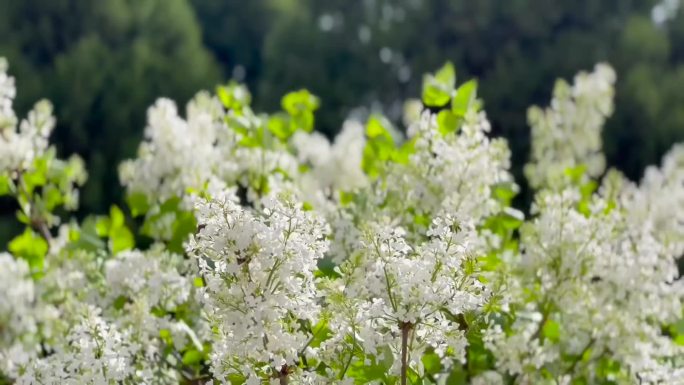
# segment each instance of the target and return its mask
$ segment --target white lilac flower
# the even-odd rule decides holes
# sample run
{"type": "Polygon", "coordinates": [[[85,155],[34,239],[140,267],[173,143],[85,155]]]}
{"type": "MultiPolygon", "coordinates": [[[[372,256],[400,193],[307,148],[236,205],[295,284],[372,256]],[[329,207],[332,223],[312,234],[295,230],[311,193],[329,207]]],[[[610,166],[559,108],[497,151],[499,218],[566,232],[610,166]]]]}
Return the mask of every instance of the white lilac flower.
{"type": "Polygon", "coordinates": [[[601,132],[606,119],[612,114],[613,106],[614,85],[616,78],[614,70],[606,64],[598,64],[592,73],[581,72],[575,78],[572,87],[560,79],[556,84],[550,106],[544,110],[536,106],[529,109],[528,114],[532,137],[532,149],[530,162],[525,168],[525,174],[531,186],[536,188],[563,184],[566,179],[566,170],[577,167],[585,167],[589,176],[594,177],[601,175],[605,168],[605,159],[602,151],[601,132]]]}
{"type": "Polygon", "coordinates": [[[17,118],[11,106],[16,95],[16,90],[13,77],[7,74],[8,65],[5,59],[0,57],[0,155],[0,173],[20,172],[30,167],[34,159],[45,151],[48,146],[48,138],[54,127],[56,121],[52,115],[52,106],[49,102],[44,100],[37,103],[33,109],[29,112],[27,118],[21,121],[17,127],[17,118]]]}
{"type": "MultiPolygon", "coordinates": [[[[182,195],[189,189],[200,190],[207,181],[216,173],[219,162],[219,154],[216,147],[216,142],[225,136],[218,132],[225,129],[222,110],[218,101],[205,93],[200,93],[188,104],[186,120],[179,116],[175,103],[167,99],[159,99],[148,111],[148,124],[145,130],[145,141],[140,145],[137,158],[123,163],[120,167],[120,176],[123,184],[130,192],[139,192],[162,201],[174,196],[182,195]]],[[[223,164],[223,168],[232,164],[228,162],[223,164]]]]}
{"type": "MultiPolygon", "coordinates": [[[[409,128],[410,139],[415,141],[415,153],[411,155],[408,165],[401,165],[389,171],[387,186],[387,195],[398,197],[396,210],[405,213],[410,207],[415,213],[433,216],[443,211],[459,218],[467,218],[477,225],[487,217],[501,210],[501,206],[492,196],[492,188],[499,183],[511,182],[512,178],[508,170],[510,166],[510,152],[505,141],[499,138],[491,139],[487,136],[490,126],[485,114],[471,109],[467,113],[463,124],[457,132],[446,134],[439,132],[435,115],[425,112],[420,120],[409,128]]],[[[403,221],[411,222],[414,218],[407,218],[403,221]]]]}
{"type": "Polygon", "coordinates": [[[17,374],[19,369],[38,354],[40,341],[36,337],[41,309],[38,305],[33,281],[27,263],[21,259],[15,259],[12,255],[5,253],[0,253],[0,331],[0,372],[12,376],[17,374]]]}
{"type": "Polygon", "coordinates": [[[360,123],[351,120],[346,122],[332,144],[319,133],[308,134],[303,132],[297,132],[293,138],[293,143],[297,150],[297,155],[300,162],[311,165],[312,171],[307,175],[315,180],[320,189],[330,189],[351,191],[364,186],[368,183],[367,177],[363,172],[361,166],[363,149],[365,145],[364,128],[360,123]]]}
{"type": "Polygon", "coordinates": [[[136,375],[133,365],[133,357],[140,351],[141,346],[128,340],[127,331],[118,329],[100,317],[100,309],[90,306],[80,306],[81,321],[71,327],[62,344],[53,347],[54,353],[34,361],[29,365],[24,373],[15,382],[20,385],[47,384],[103,384],[135,380],[136,375]]]}
{"type": "Polygon", "coordinates": [[[456,221],[452,216],[435,217],[427,235],[427,240],[415,246],[408,244],[403,229],[378,223],[366,229],[361,248],[339,267],[340,282],[329,282],[329,301],[330,323],[338,333],[325,343],[324,354],[349,355],[357,345],[376,360],[382,360],[388,349],[395,357],[393,371],[396,375],[399,371],[403,327],[412,335],[408,363],[422,373],[422,353],[431,348],[441,357],[449,355],[451,359],[464,360],[466,342],[462,326],[455,320],[468,312],[480,309],[489,296],[488,290],[479,280],[479,272],[475,266],[476,249],[471,243],[477,233],[471,223],[456,221]]]}
{"type": "Polygon", "coordinates": [[[198,200],[196,207],[200,230],[188,245],[188,252],[197,258],[205,286],[201,299],[210,322],[216,328],[212,360],[212,371],[217,378],[226,383],[230,374],[241,373],[253,381],[256,376],[276,376],[280,373],[289,373],[290,368],[296,368],[311,336],[310,328],[318,322],[319,307],[313,273],[328,247],[324,237],[328,231],[324,222],[313,213],[302,210],[301,204],[290,201],[285,197],[268,196],[259,201],[259,209],[249,210],[237,204],[233,193],[227,192],[206,200],[198,200]]]}
{"type": "MultiPolygon", "coordinates": [[[[610,378],[619,383],[677,383],[663,373],[678,373],[683,365],[684,348],[663,334],[663,329],[680,320],[684,312],[684,284],[680,278],[676,262],[682,252],[682,225],[677,213],[684,207],[684,186],[682,154],[679,146],[666,156],[661,169],[649,168],[640,186],[633,184],[614,171],[608,172],[598,193],[587,196],[576,183],[552,174],[588,161],[592,157],[603,157],[598,146],[587,146],[584,153],[569,154],[565,159],[550,159],[546,166],[562,167],[541,176],[540,182],[547,188],[538,192],[532,210],[532,219],[521,228],[520,244],[521,256],[511,261],[512,274],[506,277],[510,301],[508,313],[513,322],[493,321],[485,337],[486,346],[497,356],[498,370],[518,378],[519,383],[542,383],[547,373],[566,382],[579,377],[591,382],[599,380],[601,363],[612,362],[610,378]]],[[[597,96],[611,96],[607,89],[612,77],[609,71],[599,68],[596,74],[580,76],[573,94],[588,92],[584,107],[604,115],[611,103],[597,96]],[[591,82],[596,82],[597,90],[591,91],[591,82]]],[[[588,176],[595,177],[603,168],[589,169],[588,176]]],[[[600,128],[600,116],[594,115],[595,130],[600,128]]]]}

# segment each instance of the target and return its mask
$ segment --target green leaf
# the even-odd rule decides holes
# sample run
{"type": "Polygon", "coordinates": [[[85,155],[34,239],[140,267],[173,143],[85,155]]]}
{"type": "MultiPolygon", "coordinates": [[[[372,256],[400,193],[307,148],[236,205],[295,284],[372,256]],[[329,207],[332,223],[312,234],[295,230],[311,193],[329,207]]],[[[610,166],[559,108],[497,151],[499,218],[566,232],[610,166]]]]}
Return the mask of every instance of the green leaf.
{"type": "Polygon", "coordinates": [[[434,375],[440,373],[442,369],[441,359],[436,353],[432,352],[428,352],[423,355],[421,359],[426,373],[430,375],[434,375]]]}
{"type": "Polygon", "coordinates": [[[111,227],[114,228],[119,228],[124,226],[125,224],[125,219],[124,215],[122,211],[118,206],[114,205],[113,204],[110,208],[110,213],[111,227]]]}
{"type": "Polygon", "coordinates": [[[506,206],[503,211],[486,219],[483,227],[506,239],[511,231],[515,230],[521,226],[524,220],[523,215],[520,211],[506,206]]]}
{"type": "Polygon", "coordinates": [[[14,189],[14,184],[10,177],[7,175],[0,175],[0,196],[2,196],[10,194],[14,189]]]}
{"type": "Polygon", "coordinates": [[[452,63],[448,62],[433,75],[429,74],[424,76],[423,81],[422,98],[424,105],[432,107],[440,107],[446,105],[449,101],[454,90],[456,77],[455,69],[452,63]]]}
{"type": "Polygon", "coordinates": [[[559,342],[561,333],[560,325],[556,322],[552,320],[547,320],[544,324],[542,328],[542,335],[547,339],[555,343],[559,342]]]}
{"type": "Polygon", "coordinates": [[[111,226],[111,222],[109,218],[107,217],[100,217],[95,221],[95,226],[96,234],[101,237],[107,237],[110,231],[111,226]]]}
{"type": "Polygon", "coordinates": [[[301,90],[290,92],[283,97],[281,101],[282,108],[291,115],[296,115],[299,113],[306,111],[311,111],[316,110],[319,106],[319,101],[317,97],[305,89],[301,89],[301,90]]]}
{"type": "Polygon", "coordinates": [[[376,363],[372,360],[370,364],[368,365],[361,361],[354,362],[347,371],[347,375],[352,378],[363,384],[376,381],[380,381],[383,383],[387,383],[387,374],[389,371],[389,367],[385,365],[376,363]]]}
{"type": "Polygon", "coordinates": [[[466,385],[468,382],[468,376],[466,372],[462,366],[456,365],[451,371],[448,376],[446,380],[445,385],[466,385]]]}
{"type": "Polygon", "coordinates": [[[250,136],[246,137],[244,137],[239,141],[239,145],[242,147],[252,148],[261,147],[261,143],[257,138],[250,136]]]}
{"type": "Polygon", "coordinates": [[[168,313],[165,309],[160,306],[153,306],[150,311],[153,316],[160,318],[165,317],[168,313]]]}
{"type": "Polygon", "coordinates": [[[684,346],[684,334],[680,335],[679,335],[674,338],[674,342],[678,345],[680,346],[684,346]]]}
{"type": "Polygon", "coordinates": [[[476,99],[477,81],[473,79],[461,85],[457,90],[455,95],[452,100],[452,110],[454,114],[461,117],[465,115],[469,108],[471,108],[476,99]]]}
{"type": "Polygon", "coordinates": [[[130,230],[125,226],[125,217],[121,209],[114,205],[110,209],[110,216],[97,218],[95,225],[96,234],[100,237],[109,237],[109,247],[112,253],[117,253],[123,251],[132,249],[135,246],[134,237],[130,230]]]}
{"type": "Polygon", "coordinates": [[[389,131],[390,124],[384,116],[380,115],[371,115],[367,123],[366,128],[366,135],[370,140],[380,139],[388,141],[393,142],[393,139],[389,131]]]}
{"type": "Polygon", "coordinates": [[[422,101],[426,106],[433,107],[441,107],[445,105],[449,102],[450,98],[450,93],[442,87],[435,83],[434,78],[432,78],[427,74],[423,81],[422,101]]]}
{"type": "Polygon", "coordinates": [[[441,110],[437,115],[437,120],[438,130],[442,135],[446,135],[453,132],[457,132],[460,127],[460,123],[461,119],[457,115],[452,112],[448,110],[441,110]]]}
{"type": "Polygon", "coordinates": [[[178,253],[183,253],[184,251],[183,244],[188,238],[197,228],[197,223],[195,217],[192,212],[179,210],[173,228],[173,235],[168,244],[168,249],[173,252],[178,253]]]}
{"type": "Polygon", "coordinates": [[[128,301],[128,298],[122,295],[121,295],[117,297],[113,303],[113,307],[117,310],[119,310],[123,309],[123,308],[128,301]]]}
{"type": "Polygon", "coordinates": [[[63,197],[62,193],[59,189],[52,185],[47,185],[43,190],[43,198],[46,210],[51,212],[59,205],[63,203],[63,197]]]}
{"type": "Polygon", "coordinates": [[[246,382],[246,378],[241,374],[235,373],[231,373],[227,375],[228,380],[230,381],[231,385],[241,385],[245,383],[246,382]]]}
{"type": "Polygon", "coordinates": [[[24,232],[10,241],[8,248],[11,253],[16,256],[26,260],[32,272],[42,271],[44,265],[44,258],[48,252],[49,246],[46,240],[44,239],[29,228],[26,228],[24,232]]]}
{"type": "Polygon", "coordinates": [[[36,187],[40,187],[45,185],[48,181],[47,177],[48,171],[48,163],[50,159],[50,154],[47,154],[35,159],[33,163],[33,167],[21,177],[27,194],[31,195],[36,187]]]}
{"type": "Polygon", "coordinates": [[[171,224],[171,231],[170,238],[166,239],[169,251],[180,253],[184,252],[183,243],[187,237],[196,230],[197,224],[193,212],[185,211],[180,206],[181,202],[180,198],[175,197],[167,200],[159,206],[159,211],[147,217],[144,222],[141,231],[143,234],[153,238],[158,239],[156,232],[156,226],[161,220],[166,220],[167,216],[172,215],[174,218],[171,224]]]}
{"type": "Polygon", "coordinates": [[[304,111],[296,115],[292,116],[291,120],[290,129],[294,134],[297,130],[301,128],[306,132],[311,132],[314,127],[314,115],[312,111],[304,111]]]}
{"type": "Polygon", "coordinates": [[[418,214],[414,215],[413,222],[415,224],[426,228],[430,226],[431,220],[429,214],[424,213],[422,214],[418,214]]]}
{"type": "Polygon", "coordinates": [[[514,230],[520,227],[524,220],[524,214],[520,211],[516,209],[507,206],[499,216],[502,224],[506,229],[510,230],[514,230]]]}
{"type": "Polygon", "coordinates": [[[276,114],[268,118],[267,126],[268,130],[275,136],[281,140],[285,140],[289,138],[293,133],[291,126],[287,120],[287,117],[279,114],[276,114]]]}
{"type": "Polygon", "coordinates": [[[435,78],[437,82],[453,89],[455,87],[456,77],[456,73],[454,64],[448,61],[435,73],[435,78]]]}
{"type": "Polygon", "coordinates": [[[145,214],[150,208],[150,203],[147,196],[143,193],[139,192],[134,192],[136,193],[131,193],[126,196],[126,202],[131,214],[134,218],[145,214]]]}
{"type": "Polygon", "coordinates": [[[103,236],[99,234],[97,229],[98,223],[101,219],[90,216],[85,218],[85,219],[78,230],[74,231],[70,234],[71,243],[67,246],[72,250],[77,250],[94,251],[103,250],[106,246],[104,242],[100,237],[104,237],[108,232],[108,226],[106,231],[103,236]]]}
{"type": "Polygon", "coordinates": [[[320,277],[337,278],[341,276],[335,270],[336,264],[332,260],[328,258],[323,258],[318,261],[317,266],[318,268],[315,272],[315,276],[320,277]]]}
{"type": "Polygon", "coordinates": [[[483,341],[482,335],[479,331],[480,328],[474,327],[469,328],[467,335],[468,342],[467,353],[467,373],[472,376],[493,368],[494,362],[495,360],[492,353],[488,350],[486,348],[483,341]]]}
{"type": "Polygon", "coordinates": [[[281,101],[282,108],[291,116],[291,126],[289,130],[293,133],[298,129],[302,129],[307,132],[311,132],[313,130],[314,122],[314,117],[313,113],[319,106],[319,99],[315,96],[305,89],[302,90],[291,92],[284,96],[281,101]]]}
{"type": "Polygon", "coordinates": [[[251,95],[246,87],[235,82],[230,82],[228,85],[217,88],[217,95],[225,107],[230,110],[241,111],[245,107],[249,106],[251,102],[251,95]]]}
{"type": "Polygon", "coordinates": [[[309,344],[309,346],[316,348],[318,347],[333,334],[331,330],[328,326],[327,320],[323,319],[311,328],[311,341],[309,344]]]}
{"type": "Polygon", "coordinates": [[[350,192],[343,191],[339,191],[339,197],[340,203],[343,207],[349,204],[354,201],[355,195],[354,193],[350,192]]]}
{"type": "Polygon", "coordinates": [[[159,331],[159,335],[162,340],[163,341],[168,345],[173,345],[173,341],[171,333],[169,329],[162,329],[159,331]]]}
{"type": "Polygon", "coordinates": [[[515,183],[511,182],[504,182],[497,184],[492,187],[492,197],[501,202],[505,206],[510,206],[513,199],[519,192],[519,187],[515,183]]]}
{"type": "Polygon", "coordinates": [[[682,319],[677,322],[672,325],[671,324],[670,330],[672,334],[677,335],[684,335],[684,319],[682,319]]]}
{"type": "Polygon", "coordinates": [[[682,346],[684,345],[684,319],[682,319],[675,323],[670,326],[669,329],[670,333],[673,337],[674,342],[679,345],[682,346]]]}
{"type": "Polygon", "coordinates": [[[579,183],[585,174],[587,170],[587,166],[583,164],[581,164],[574,167],[570,167],[566,169],[565,169],[564,173],[568,176],[573,183],[579,183]]]}
{"type": "Polygon", "coordinates": [[[24,181],[25,188],[28,194],[32,194],[35,188],[45,185],[47,183],[47,179],[44,173],[43,173],[38,170],[33,171],[25,174],[22,177],[23,183],[24,181]]]}
{"type": "Polygon", "coordinates": [[[109,243],[112,253],[117,253],[123,251],[132,249],[135,245],[133,235],[127,227],[123,226],[113,227],[109,233],[110,243],[109,243]]]}
{"type": "Polygon", "coordinates": [[[395,144],[388,128],[389,126],[387,119],[379,115],[372,115],[369,119],[366,126],[366,131],[367,141],[363,151],[362,160],[362,168],[366,174],[373,178],[378,176],[383,163],[391,159],[395,150],[395,144]]]}
{"type": "Polygon", "coordinates": [[[189,349],[191,350],[186,351],[183,355],[182,359],[182,363],[186,365],[194,365],[200,363],[204,360],[204,354],[201,352],[193,348],[189,349]]]}
{"type": "Polygon", "coordinates": [[[399,164],[408,164],[411,156],[415,153],[415,146],[416,138],[414,137],[409,140],[404,142],[401,146],[394,151],[392,157],[392,161],[399,164]]]}
{"type": "Polygon", "coordinates": [[[620,378],[622,370],[620,362],[612,359],[606,356],[602,356],[598,361],[596,369],[596,374],[601,378],[612,379],[612,380],[620,378]]]}

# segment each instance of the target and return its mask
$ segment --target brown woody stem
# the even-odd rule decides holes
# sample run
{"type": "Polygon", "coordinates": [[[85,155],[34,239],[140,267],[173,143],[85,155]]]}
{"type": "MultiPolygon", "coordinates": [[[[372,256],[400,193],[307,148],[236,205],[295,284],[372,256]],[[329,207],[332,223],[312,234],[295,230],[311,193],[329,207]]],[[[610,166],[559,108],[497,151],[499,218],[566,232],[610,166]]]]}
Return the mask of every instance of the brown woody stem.
{"type": "Polygon", "coordinates": [[[280,385],[288,385],[289,381],[288,374],[289,376],[290,370],[290,369],[287,364],[286,364],[282,366],[278,376],[280,385]]]}
{"type": "Polygon", "coordinates": [[[413,328],[413,324],[409,322],[401,322],[400,325],[402,341],[401,344],[401,385],[407,385],[408,358],[408,342],[410,333],[413,328]]]}

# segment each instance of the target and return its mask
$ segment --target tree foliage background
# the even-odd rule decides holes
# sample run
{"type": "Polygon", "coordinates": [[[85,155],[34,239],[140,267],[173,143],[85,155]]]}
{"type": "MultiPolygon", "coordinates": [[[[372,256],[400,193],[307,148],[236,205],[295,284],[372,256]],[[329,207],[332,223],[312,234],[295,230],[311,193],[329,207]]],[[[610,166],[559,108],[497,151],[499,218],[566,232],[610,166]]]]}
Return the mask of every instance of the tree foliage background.
{"type": "MultiPolygon", "coordinates": [[[[247,83],[254,94],[256,108],[275,110],[284,92],[305,86],[322,99],[316,125],[329,136],[337,132],[344,117],[381,110],[397,121],[401,120],[401,99],[419,94],[422,73],[433,70],[447,60],[454,62],[460,79],[476,76],[495,134],[505,136],[512,145],[515,172],[519,174],[528,154],[529,134],[525,116],[526,106],[548,99],[548,84],[558,77],[567,77],[602,60],[614,64],[619,78],[615,113],[608,123],[604,138],[609,162],[638,180],[645,165],[656,163],[673,142],[684,140],[684,9],[676,0],[556,0],[353,0],[257,0],[249,1],[221,0],[0,0],[0,53],[11,61],[13,73],[22,86],[16,104],[22,115],[41,95],[53,101],[59,118],[54,140],[62,153],[81,153],[89,166],[89,180],[81,198],[83,210],[102,211],[121,197],[114,167],[123,158],[132,156],[143,132],[146,109],[157,95],[168,96],[183,104],[199,88],[210,88],[231,78],[247,83]]],[[[12,207],[2,207],[10,215],[12,207]]]]}

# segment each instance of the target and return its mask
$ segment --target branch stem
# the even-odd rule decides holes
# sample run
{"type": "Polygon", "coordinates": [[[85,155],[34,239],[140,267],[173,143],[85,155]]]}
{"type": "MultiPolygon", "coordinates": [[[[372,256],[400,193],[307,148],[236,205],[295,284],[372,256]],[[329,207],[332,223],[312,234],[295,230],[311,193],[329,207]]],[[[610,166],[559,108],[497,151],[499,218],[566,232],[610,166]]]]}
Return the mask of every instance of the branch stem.
{"type": "Polygon", "coordinates": [[[409,336],[414,325],[409,322],[401,322],[400,325],[402,341],[401,342],[401,385],[407,385],[408,358],[408,346],[409,336]]]}
{"type": "Polygon", "coordinates": [[[281,367],[281,369],[279,373],[278,372],[279,381],[280,385],[287,385],[289,384],[289,380],[288,376],[290,372],[290,367],[286,364],[281,367]]]}

